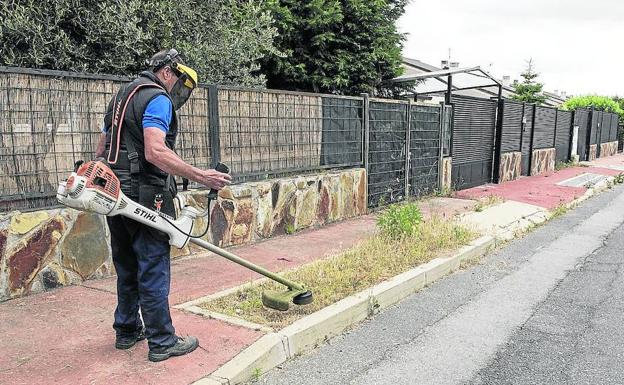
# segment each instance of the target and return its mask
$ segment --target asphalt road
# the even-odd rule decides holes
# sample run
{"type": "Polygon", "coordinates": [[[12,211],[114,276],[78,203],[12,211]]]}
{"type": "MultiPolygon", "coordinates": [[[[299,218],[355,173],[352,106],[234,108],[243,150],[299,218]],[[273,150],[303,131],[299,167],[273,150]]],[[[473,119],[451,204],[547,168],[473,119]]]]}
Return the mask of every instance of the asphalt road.
{"type": "Polygon", "coordinates": [[[624,246],[624,188],[619,187],[594,198],[575,210],[551,222],[487,257],[478,265],[454,274],[434,284],[307,355],[287,363],[258,380],[261,384],[380,384],[475,384],[624,384],[624,282],[621,272],[624,246]]]}

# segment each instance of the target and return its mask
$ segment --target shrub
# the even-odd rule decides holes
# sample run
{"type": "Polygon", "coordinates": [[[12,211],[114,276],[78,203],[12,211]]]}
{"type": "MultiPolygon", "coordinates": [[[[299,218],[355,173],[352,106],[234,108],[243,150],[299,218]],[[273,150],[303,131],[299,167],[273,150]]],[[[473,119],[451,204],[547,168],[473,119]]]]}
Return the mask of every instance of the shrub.
{"type": "Polygon", "coordinates": [[[422,214],[417,204],[415,203],[409,203],[405,204],[398,204],[390,206],[387,210],[380,215],[378,219],[378,226],[381,230],[382,234],[392,239],[399,239],[415,235],[417,233],[419,224],[422,222],[422,214]]]}

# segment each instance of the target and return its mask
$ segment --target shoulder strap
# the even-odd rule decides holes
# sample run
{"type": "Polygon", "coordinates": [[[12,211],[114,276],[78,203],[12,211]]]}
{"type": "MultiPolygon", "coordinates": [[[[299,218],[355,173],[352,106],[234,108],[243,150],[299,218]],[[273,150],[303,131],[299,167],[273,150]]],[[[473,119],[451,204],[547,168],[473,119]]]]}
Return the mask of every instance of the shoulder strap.
{"type": "MultiPolygon", "coordinates": [[[[163,87],[153,82],[147,83],[132,84],[120,90],[115,97],[113,105],[113,113],[111,127],[111,138],[109,152],[107,160],[109,164],[116,164],[118,160],[124,119],[128,104],[138,91],[143,88],[159,88],[165,91],[163,87]]],[[[138,155],[134,141],[129,135],[123,135],[128,152],[128,156],[132,167],[132,157],[136,156],[136,162],[138,166],[138,155]]]]}

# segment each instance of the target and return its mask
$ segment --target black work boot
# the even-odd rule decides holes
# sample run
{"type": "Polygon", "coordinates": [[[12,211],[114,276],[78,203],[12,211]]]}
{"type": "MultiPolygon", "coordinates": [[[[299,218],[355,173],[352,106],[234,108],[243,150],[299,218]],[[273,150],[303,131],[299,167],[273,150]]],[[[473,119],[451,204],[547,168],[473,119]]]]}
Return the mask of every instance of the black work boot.
{"type": "Polygon", "coordinates": [[[116,349],[124,350],[129,349],[134,346],[137,342],[145,339],[145,330],[144,328],[134,335],[116,336],[116,340],[115,345],[116,349]]]}
{"type": "Polygon", "coordinates": [[[179,356],[184,355],[190,353],[196,349],[199,345],[198,338],[191,336],[184,337],[186,338],[179,337],[176,343],[172,346],[166,348],[149,350],[148,359],[153,362],[157,362],[165,360],[173,356],[179,356]]]}

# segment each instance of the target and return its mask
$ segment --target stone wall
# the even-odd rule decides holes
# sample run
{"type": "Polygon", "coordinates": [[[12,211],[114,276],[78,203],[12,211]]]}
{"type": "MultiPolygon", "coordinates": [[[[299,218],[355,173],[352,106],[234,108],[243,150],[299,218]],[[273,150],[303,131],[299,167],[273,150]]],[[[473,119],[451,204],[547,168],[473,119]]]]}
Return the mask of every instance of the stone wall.
{"type": "Polygon", "coordinates": [[[502,183],[518,179],[521,175],[521,161],[522,153],[520,152],[501,153],[500,164],[499,179],[499,183],[502,183]]]}
{"type": "Polygon", "coordinates": [[[452,187],[452,157],[444,157],[443,160],[442,165],[441,188],[443,190],[450,191],[452,187]]]}
{"type": "MultiPolygon", "coordinates": [[[[0,301],[43,291],[61,286],[81,283],[86,280],[106,277],[115,274],[110,255],[109,234],[104,217],[69,209],[55,209],[28,213],[13,212],[0,217],[0,301]]],[[[294,232],[365,214],[367,210],[367,196],[366,175],[364,169],[352,169],[338,172],[249,183],[229,187],[221,191],[218,199],[211,212],[211,228],[205,239],[220,246],[240,245],[275,236],[294,232]]],[[[206,202],[207,191],[184,192],[190,205],[203,206],[206,202]]],[[[173,258],[191,254],[194,250],[187,247],[181,250],[172,249],[173,258]]],[[[204,231],[205,221],[199,218],[194,229],[198,233],[204,231]]]]}
{"type": "Polygon", "coordinates": [[[615,141],[613,142],[603,143],[601,144],[600,157],[606,157],[613,156],[617,154],[618,147],[618,143],[619,142],[615,141]]]}
{"type": "Polygon", "coordinates": [[[590,145],[589,150],[589,161],[592,161],[597,159],[597,144],[592,144],[594,145],[590,145]]]}
{"type": "Polygon", "coordinates": [[[541,149],[533,151],[532,157],[531,172],[531,176],[540,175],[545,173],[555,171],[555,166],[556,152],[555,148],[550,148],[546,149],[541,149]]]}

